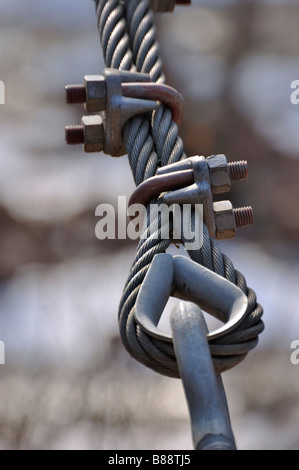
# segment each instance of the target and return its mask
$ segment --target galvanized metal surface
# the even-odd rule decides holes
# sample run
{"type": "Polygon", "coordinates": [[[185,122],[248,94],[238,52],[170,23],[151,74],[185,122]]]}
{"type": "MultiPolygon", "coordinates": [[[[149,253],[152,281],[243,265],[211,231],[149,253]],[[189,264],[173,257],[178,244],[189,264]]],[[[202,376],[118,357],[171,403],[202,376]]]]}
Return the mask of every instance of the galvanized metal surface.
{"type": "Polygon", "coordinates": [[[227,403],[221,377],[215,375],[208,342],[206,337],[207,327],[203,316],[199,308],[192,303],[182,302],[172,311],[170,318],[173,336],[173,342],[181,378],[189,410],[193,440],[195,450],[236,450],[234,438],[231,426],[227,403]]]}
{"type": "Polygon", "coordinates": [[[248,304],[246,295],[236,286],[214,272],[183,256],[172,256],[168,254],[156,255],[144,280],[135,304],[134,315],[139,326],[149,335],[157,339],[168,342],[172,341],[172,336],[163,332],[157,327],[167,302],[171,295],[177,298],[193,302],[218,319],[226,323],[221,327],[208,334],[209,341],[222,337],[231,331],[245,318],[248,304]]]}

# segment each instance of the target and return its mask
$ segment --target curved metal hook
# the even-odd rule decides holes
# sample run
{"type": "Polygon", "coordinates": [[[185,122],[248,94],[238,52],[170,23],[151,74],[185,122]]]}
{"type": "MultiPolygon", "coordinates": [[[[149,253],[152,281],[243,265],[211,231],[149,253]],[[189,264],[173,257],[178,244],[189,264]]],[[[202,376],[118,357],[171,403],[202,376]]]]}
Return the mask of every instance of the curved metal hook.
{"type": "Polygon", "coordinates": [[[154,258],[150,268],[147,273],[136,300],[134,314],[136,321],[143,330],[152,337],[169,342],[173,341],[171,335],[163,333],[157,326],[170,296],[193,302],[210,314],[226,324],[207,335],[209,341],[222,337],[234,329],[245,317],[248,304],[247,298],[241,289],[216,273],[183,256],[172,256],[168,254],[158,254],[154,258]]]}

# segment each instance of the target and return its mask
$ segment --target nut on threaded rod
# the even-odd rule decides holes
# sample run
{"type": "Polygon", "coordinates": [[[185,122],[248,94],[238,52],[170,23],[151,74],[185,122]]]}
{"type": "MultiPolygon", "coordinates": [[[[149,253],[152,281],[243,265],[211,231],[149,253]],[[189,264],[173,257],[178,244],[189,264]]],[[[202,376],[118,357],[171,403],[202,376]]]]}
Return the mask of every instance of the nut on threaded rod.
{"type": "Polygon", "coordinates": [[[221,240],[232,238],[235,236],[237,228],[247,227],[248,226],[253,225],[254,221],[252,208],[250,206],[246,207],[238,208],[234,209],[230,201],[226,200],[227,201],[218,201],[213,203],[213,209],[214,217],[216,228],[216,239],[221,240]]]}
{"type": "Polygon", "coordinates": [[[82,125],[76,125],[72,126],[67,126],[65,129],[65,135],[66,143],[69,145],[77,145],[84,144],[84,129],[82,125]]]}
{"type": "Polygon", "coordinates": [[[86,102],[86,90],[84,85],[68,85],[65,87],[66,99],[67,104],[82,104],[86,102]]]}
{"type": "Polygon", "coordinates": [[[239,228],[246,227],[254,224],[254,221],[253,210],[251,206],[246,206],[248,207],[237,208],[233,210],[235,219],[236,225],[239,228]]]}
{"type": "Polygon", "coordinates": [[[229,162],[228,164],[230,177],[232,181],[240,181],[244,180],[248,178],[248,165],[247,161],[238,161],[234,162],[229,162]]]}
{"type": "Polygon", "coordinates": [[[102,117],[98,115],[93,115],[89,116],[83,116],[81,120],[81,125],[66,126],[65,131],[66,144],[70,145],[78,145],[83,144],[85,152],[99,152],[103,151],[104,147],[104,127],[102,117]]]}

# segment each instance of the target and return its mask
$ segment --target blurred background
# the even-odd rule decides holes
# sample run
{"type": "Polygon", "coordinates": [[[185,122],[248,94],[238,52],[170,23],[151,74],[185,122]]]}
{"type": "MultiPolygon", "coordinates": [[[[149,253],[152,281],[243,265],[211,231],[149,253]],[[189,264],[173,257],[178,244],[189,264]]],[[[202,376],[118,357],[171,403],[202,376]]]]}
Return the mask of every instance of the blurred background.
{"type": "MultiPolygon", "coordinates": [[[[6,103],[0,106],[0,338],[6,346],[6,365],[0,366],[0,449],[193,449],[188,414],[180,381],[160,376],[140,365],[127,354],[119,339],[117,320],[118,304],[135,251],[135,243],[128,240],[97,240],[95,236],[95,207],[102,202],[117,204],[117,195],[130,195],[134,187],[126,157],[115,159],[100,154],[86,155],[80,148],[67,148],[64,142],[64,126],[81,121],[82,108],[68,107],[64,100],[64,86],[69,83],[81,83],[85,74],[101,73],[104,67],[96,24],[93,1],[89,0],[2,0],[0,6],[0,78],[6,85],[6,103]]],[[[298,276],[299,192],[299,107],[291,104],[291,82],[299,79],[298,0],[239,1],[227,0],[193,0],[193,7],[177,7],[174,13],[156,16],[159,40],[168,83],[176,87],[185,97],[187,108],[186,120],[180,131],[187,155],[225,153],[230,161],[248,159],[250,175],[249,181],[235,184],[230,197],[235,206],[253,205],[256,225],[239,233],[234,240],[222,242],[222,249],[245,276],[264,308],[265,331],[261,336],[259,346],[236,368],[223,375],[238,449],[299,449],[299,366],[291,363],[291,342],[299,338],[298,276]]]]}

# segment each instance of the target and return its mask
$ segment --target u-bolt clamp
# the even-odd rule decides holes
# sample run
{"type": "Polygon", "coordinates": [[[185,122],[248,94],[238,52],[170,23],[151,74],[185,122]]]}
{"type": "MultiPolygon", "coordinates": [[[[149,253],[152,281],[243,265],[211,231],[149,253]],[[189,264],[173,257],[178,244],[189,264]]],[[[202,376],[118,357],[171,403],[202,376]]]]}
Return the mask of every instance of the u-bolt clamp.
{"type": "Polygon", "coordinates": [[[223,201],[213,202],[213,195],[228,192],[231,188],[231,181],[247,179],[248,175],[247,162],[243,161],[228,163],[225,155],[217,155],[206,158],[197,156],[188,158],[177,163],[160,168],[155,176],[145,181],[138,186],[130,198],[129,205],[137,203],[146,205],[151,198],[167,191],[160,200],[168,205],[177,204],[202,204],[204,220],[211,237],[219,239],[226,239],[234,237],[237,227],[245,227],[253,224],[253,212],[251,207],[247,207],[234,209],[230,201],[223,201]]]}
{"type": "Polygon", "coordinates": [[[152,82],[148,74],[110,69],[105,69],[102,75],[89,75],[85,76],[83,85],[66,85],[66,99],[68,104],[76,104],[83,103],[87,112],[94,113],[101,113],[82,117],[80,126],[66,126],[66,140],[69,145],[83,144],[85,152],[98,152],[103,151],[109,155],[117,157],[127,154],[123,139],[123,127],[128,120],[136,115],[155,111],[160,101],[171,109],[173,119],[179,126],[183,120],[185,105],[182,96],[174,89],[166,85],[152,82]]]}

